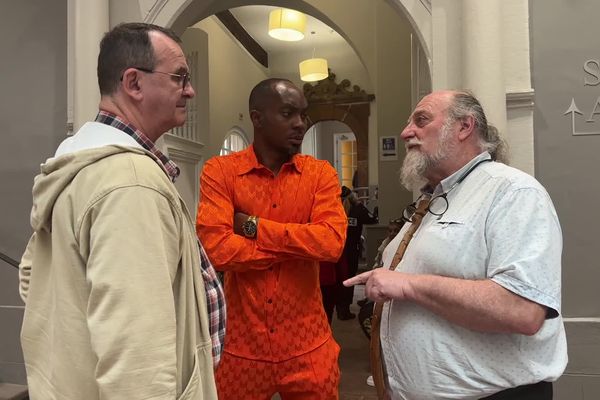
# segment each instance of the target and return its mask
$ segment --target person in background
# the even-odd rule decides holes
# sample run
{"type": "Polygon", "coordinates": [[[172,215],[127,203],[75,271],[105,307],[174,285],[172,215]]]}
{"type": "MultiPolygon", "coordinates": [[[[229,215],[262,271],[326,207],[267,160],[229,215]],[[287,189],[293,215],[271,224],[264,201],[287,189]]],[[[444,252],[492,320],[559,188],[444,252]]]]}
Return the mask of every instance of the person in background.
{"type": "MultiPolygon", "coordinates": [[[[361,328],[366,337],[370,340],[371,336],[371,325],[374,307],[374,302],[366,298],[363,299],[356,302],[360,307],[358,315],[358,321],[361,328]]],[[[401,218],[389,220],[388,229],[388,234],[384,239],[378,249],[378,251],[372,268],[381,268],[383,265],[382,255],[384,250],[387,246],[397,235],[401,229],[405,221],[401,218]]],[[[373,376],[369,376],[366,383],[370,386],[374,386],[373,376]]]]}
{"type": "Polygon", "coordinates": [[[365,283],[368,298],[384,304],[380,329],[380,339],[391,399],[433,400],[438,399],[552,399],[552,383],[562,375],[568,361],[565,331],[561,314],[561,265],[562,235],[558,218],[548,193],[535,178],[505,164],[507,147],[496,129],[489,125],[481,104],[472,94],[462,91],[437,91],[426,96],[418,103],[401,135],[408,150],[401,171],[402,182],[408,190],[421,190],[422,196],[417,203],[406,208],[405,218],[410,220],[384,250],[382,266],[345,281],[347,285],[365,283]],[[393,259],[406,230],[414,223],[416,212],[423,218],[396,269],[390,270],[393,259]]]}
{"type": "Polygon", "coordinates": [[[381,243],[377,250],[376,258],[375,259],[372,268],[379,268],[383,266],[383,260],[382,258],[384,250],[387,246],[397,235],[401,229],[405,222],[400,218],[389,220],[387,231],[388,229],[388,234],[381,243]]]}
{"type": "Polygon", "coordinates": [[[336,302],[338,294],[343,281],[347,278],[347,264],[343,256],[336,262],[327,262],[323,261],[319,263],[319,280],[323,306],[328,321],[331,326],[336,302]]]}
{"type": "MultiPolygon", "coordinates": [[[[382,267],[383,265],[382,255],[384,250],[387,246],[396,236],[398,234],[404,223],[403,218],[397,218],[389,221],[387,230],[388,234],[383,240],[377,250],[377,252],[372,269],[382,267]]],[[[369,313],[362,311],[363,306],[369,302],[368,297],[357,301],[357,304],[361,307],[361,311],[363,315],[367,315],[369,313]]],[[[359,317],[359,321],[362,327],[364,325],[360,321],[360,315],[359,317]]],[[[372,303],[370,306],[372,312],[372,303]]]]}
{"type": "MultiPolygon", "coordinates": [[[[348,225],[345,246],[344,245],[343,257],[347,265],[347,277],[350,278],[357,274],[362,245],[361,241],[363,225],[368,224],[374,224],[378,222],[377,217],[373,216],[352,190],[345,186],[342,186],[342,198],[343,204],[348,220],[348,225]]],[[[340,282],[338,297],[336,303],[336,311],[338,320],[349,320],[355,318],[355,314],[350,311],[350,306],[353,301],[354,291],[354,287],[345,287],[340,282]]]]}
{"type": "Polygon", "coordinates": [[[339,382],[338,345],[334,339],[323,308],[319,287],[319,261],[336,262],[340,256],[345,239],[347,221],[340,199],[340,187],[336,172],[328,162],[299,154],[306,129],[306,111],[308,104],[302,92],[289,80],[273,78],[258,83],[250,93],[249,110],[254,129],[254,142],[248,149],[208,160],[203,169],[201,180],[201,197],[197,220],[197,232],[216,268],[225,272],[225,289],[228,308],[227,334],[223,359],[217,371],[218,392],[221,399],[270,399],[274,393],[279,393],[282,399],[337,399],[339,382]]]}
{"type": "Polygon", "coordinates": [[[224,330],[224,300],[216,274],[195,236],[193,222],[173,182],[179,173],[178,167],[154,145],[164,132],[185,122],[187,101],[196,95],[189,79],[189,68],[178,37],[170,30],[154,25],[138,23],[116,25],[101,41],[98,59],[98,80],[101,94],[100,109],[95,121],[84,124],[78,132],[61,143],[54,156],[46,161],[34,181],[31,220],[33,233],[20,264],[20,294],[26,304],[21,335],[30,399],[162,399],[217,400],[213,369],[219,361],[224,330]]]}

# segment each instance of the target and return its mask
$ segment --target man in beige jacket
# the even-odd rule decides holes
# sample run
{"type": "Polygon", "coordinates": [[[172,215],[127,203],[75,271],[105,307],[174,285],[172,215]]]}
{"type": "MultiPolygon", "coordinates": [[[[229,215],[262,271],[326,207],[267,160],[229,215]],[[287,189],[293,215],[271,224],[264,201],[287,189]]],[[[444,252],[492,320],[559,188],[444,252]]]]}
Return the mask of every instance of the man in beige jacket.
{"type": "Polygon", "coordinates": [[[117,399],[216,399],[213,369],[219,358],[224,327],[222,292],[214,271],[197,241],[192,220],[172,182],[179,173],[178,167],[154,146],[154,142],[166,131],[185,122],[187,100],[196,95],[189,81],[189,69],[177,37],[170,31],[154,25],[132,23],[119,25],[106,35],[101,43],[98,64],[98,77],[101,95],[100,111],[94,122],[88,122],[73,136],[62,143],[54,156],[41,166],[41,173],[34,180],[31,222],[34,231],[20,265],[21,295],[26,304],[21,337],[31,400],[68,399],[72,400],[117,399]]]}

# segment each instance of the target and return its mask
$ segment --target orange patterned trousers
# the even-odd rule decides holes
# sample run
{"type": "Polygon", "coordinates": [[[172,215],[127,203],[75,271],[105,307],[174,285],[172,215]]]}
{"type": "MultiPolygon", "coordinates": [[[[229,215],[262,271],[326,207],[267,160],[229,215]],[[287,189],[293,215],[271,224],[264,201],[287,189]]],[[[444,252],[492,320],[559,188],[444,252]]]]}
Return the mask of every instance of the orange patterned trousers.
{"type": "Polygon", "coordinates": [[[338,364],[339,346],[332,337],[326,343],[308,353],[282,362],[270,362],[246,359],[224,352],[216,374],[218,394],[219,400],[270,400],[273,394],[279,393],[282,400],[335,400],[339,399],[338,390],[340,373],[338,364]]]}

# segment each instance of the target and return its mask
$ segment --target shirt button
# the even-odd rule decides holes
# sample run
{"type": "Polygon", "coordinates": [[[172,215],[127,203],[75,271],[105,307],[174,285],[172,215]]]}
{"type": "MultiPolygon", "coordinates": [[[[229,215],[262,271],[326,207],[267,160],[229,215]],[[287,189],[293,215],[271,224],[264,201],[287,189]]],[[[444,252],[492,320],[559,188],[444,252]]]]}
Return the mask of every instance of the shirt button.
{"type": "Polygon", "coordinates": [[[272,299],[268,299],[267,302],[268,304],[272,304],[273,300],[272,302],[272,299]]]}
{"type": "Polygon", "coordinates": [[[272,328],[270,329],[270,333],[274,333],[275,330],[272,328]]]}
{"type": "Polygon", "coordinates": [[[277,206],[278,205],[274,204],[273,203],[272,208],[277,208],[277,206]]]}

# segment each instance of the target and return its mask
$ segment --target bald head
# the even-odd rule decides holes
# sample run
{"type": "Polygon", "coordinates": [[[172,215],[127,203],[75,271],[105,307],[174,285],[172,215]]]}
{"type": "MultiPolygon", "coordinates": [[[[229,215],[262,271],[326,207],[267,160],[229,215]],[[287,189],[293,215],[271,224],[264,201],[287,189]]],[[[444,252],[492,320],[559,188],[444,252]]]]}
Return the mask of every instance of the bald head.
{"type": "Polygon", "coordinates": [[[252,90],[249,97],[249,111],[255,110],[262,111],[266,108],[267,102],[271,100],[275,97],[279,97],[282,89],[292,87],[299,91],[294,84],[289,80],[281,78],[269,78],[258,83],[252,90]]]}

